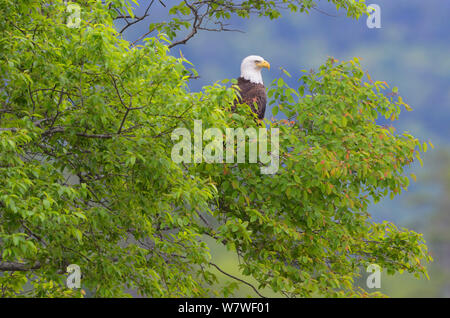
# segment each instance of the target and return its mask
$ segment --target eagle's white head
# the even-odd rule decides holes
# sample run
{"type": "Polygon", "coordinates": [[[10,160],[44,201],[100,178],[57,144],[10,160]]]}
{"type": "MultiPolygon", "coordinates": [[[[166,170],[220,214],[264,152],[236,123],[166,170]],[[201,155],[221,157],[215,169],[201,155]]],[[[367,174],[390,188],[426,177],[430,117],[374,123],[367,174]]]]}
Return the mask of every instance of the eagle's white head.
{"type": "Polygon", "coordinates": [[[250,55],[243,59],[241,66],[241,77],[253,83],[263,84],[261,72],[262,68],[270,69],[270,64],[260,56],[254,55],[250,55]]]}

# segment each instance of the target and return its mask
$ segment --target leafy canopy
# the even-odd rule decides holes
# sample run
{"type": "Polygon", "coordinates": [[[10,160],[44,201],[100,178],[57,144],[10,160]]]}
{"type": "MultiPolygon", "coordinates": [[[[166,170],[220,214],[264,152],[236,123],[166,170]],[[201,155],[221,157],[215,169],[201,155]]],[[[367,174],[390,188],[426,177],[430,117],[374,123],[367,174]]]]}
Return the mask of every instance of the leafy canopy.
{"type": "MultiPolygon", "coordinates": [[[[217,289],[217,270],[223,271],[210,254],[206,236],[225,246],[239,255],[241,273],[257,280],[256,290],[266,287],[289,296],[354,296],[366,293],[353,285],[361,266],[376,263],[390,272],[404,271],[427,275],[423,263],[430,259],[421,235],[386,222],[379,224],[373,222],[367,210],[369,205],[388,195],[396,196],[408,187],[409,179],[404,170],[427,147],[408,133],[398,134],[392,128],[376,125],[378,115],[397,120],[401,107],[409,108],[395,90],[388,96],[386,82],[373,82],[362,70],[357,59],[341,62],[331,58],[317,71],[301,75],[298,88],[290,88],[281,77],[268,88],[274,115],[281,111],[289,120],[274,120],[265,125],[280,128],[280,169],[275,175],[261,175],[259,164],[176,164],[171,160],[172,131],[180,126],[192,129],[194,119],[201,119],[204,127],[235,128],[256,126],[248,107],[240,107],[232,117],[230,111],[236,91],[219,83],[203,88],[202,92],[191,92],[187,84],[195,71],[187,60],[169,55],[169,46],[187,42],[175,38],[178,33],[177,20],[157,26],[164,33],[146,38],[144,45],[130,45],[114,27],[114,20],[133,12],[125,1],[81,1],[80,27],[70,28],[66,24],[69,13],[63,1],[22,1],[0,0],[0,14],[5,18],[0,21],[0,258],[0,281],[2,296],[82,296],[85,290],[96,296],[125,296],[127,288],[152,297],[231,295],[237,283],[217,289]],[[66,266],[77,263],[81,269],[83,290],[66,288],[66,266]]],[[[313,8],[314,1],[267,2],[263,1],[203,1],[218,24],[233,13],[245,18],[252,13],[277,17],[284,6],[301,11],[313,8]]],[[[353,17],[361,15],[366,8],[360,1],[331,1],[342,7],[353,17]]],[[[170,11],[196,15],[199,4],[182,1],[170,11]]],[[[197,32],[195,22],[186,25],[197,32]]]]}

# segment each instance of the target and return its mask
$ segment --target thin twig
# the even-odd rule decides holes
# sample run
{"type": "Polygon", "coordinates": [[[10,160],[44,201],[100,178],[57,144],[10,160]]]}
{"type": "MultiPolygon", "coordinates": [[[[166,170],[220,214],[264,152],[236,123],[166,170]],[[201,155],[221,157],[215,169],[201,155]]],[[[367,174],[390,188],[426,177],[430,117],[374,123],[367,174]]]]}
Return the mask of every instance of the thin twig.
{"type": "Polygon", "coordinates": [[[237,277],[225,272],[221,269],[216,264],[209,262],[209,265],[211,265],[217,269],[218,271],[227,276],[234,279],[251,287],[255,292],[257,294],[262,298],[266,298],[266,297],[259,293],[255,286],[237,277]]]}

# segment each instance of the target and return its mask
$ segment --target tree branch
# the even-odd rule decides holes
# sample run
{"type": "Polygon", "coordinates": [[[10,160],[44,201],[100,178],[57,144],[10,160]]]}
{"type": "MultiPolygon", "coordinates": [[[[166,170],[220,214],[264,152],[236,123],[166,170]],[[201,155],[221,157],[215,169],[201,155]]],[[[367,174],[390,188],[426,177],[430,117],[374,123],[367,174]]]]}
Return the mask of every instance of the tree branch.
{"type": "Polygon", "coordinates": [[[38,269],[42,266],[39,262],[34,263],[33,265],[15,262],[0,262],[0,271],[28,271],[38,269]]]}
{"type": "Polygon", "coordinates": [[[219,267],[215,264],[210,262],[209,265],[213,266],[214,267],[220,272],[225,275],[238,281],[252,288],[255,292],[258,295],[262,298],[266,298],[266,297],[259,293],[255,286],[243,280],[224,271],[219,267]]]}
{"type": "Polygon", "coordinates": [[[122,18],[126,20],[127,25],[121,29],[120,33],[122,34],[127,28],[143,20],[147,17],[148,17],[148,12],[150,8],[153,4],[155,0],[152,0],[148,6],[147,7],[143,15],[139,17],[134,17],[135,20],[131,22],[128,21],[127,18],[132,18],[128,16],[119,16],[115,18],[117,19],[122,18]]]}

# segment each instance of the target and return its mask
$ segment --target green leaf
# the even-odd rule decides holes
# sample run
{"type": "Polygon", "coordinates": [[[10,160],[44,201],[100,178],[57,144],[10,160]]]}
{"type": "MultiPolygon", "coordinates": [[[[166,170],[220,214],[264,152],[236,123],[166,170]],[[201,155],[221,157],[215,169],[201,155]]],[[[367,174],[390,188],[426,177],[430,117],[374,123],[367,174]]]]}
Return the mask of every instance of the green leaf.
{"type": "Polygon", "coordinates": [[[276,104],[272,109],[272,115],[275,116],[278,114],[279,108],[276,104]]]}

